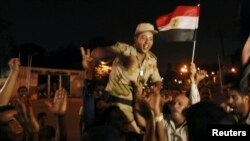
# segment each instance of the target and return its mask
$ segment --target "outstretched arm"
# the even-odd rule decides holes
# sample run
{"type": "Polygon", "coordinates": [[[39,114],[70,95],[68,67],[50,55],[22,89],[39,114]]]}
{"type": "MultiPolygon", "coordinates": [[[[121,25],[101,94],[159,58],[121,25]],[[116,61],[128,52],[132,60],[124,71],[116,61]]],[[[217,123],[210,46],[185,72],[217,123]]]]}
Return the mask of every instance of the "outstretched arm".
{"type": "Polygon", "coordinates": [[[9,64],[10,69],[10,73],[5,83],[1,89],[0,92],[0,106],[6,105],[10,102],[9,101],[14,89],[14,87],[16,83],[17,78],[19,73],[20,65],[21,64],[19,58],[13,58],[9,61],[8,65],[9,64]]]}
{"type": "Polygon", "coordinates": [[[67,139],[67,133],[65,120],[65,116],[67,109],[67,91],[64,89],[58,89],[55,94],[54,101],[52,102],[46,102],[47,106],[48,105],[50,112],[54,114],[58,119],[57,129],[56,133],[56,137],[55,141],[66,141],[67,139]]]}
{"type": "Polygon", "coordinates": [[[93,124],[95,115],[95,109],[94,102],[95,104],[93,93],[95,86],[94,75],[96,63],[95,61],[96,60],[91,57],[90,49],[85,50],[82,46],[81,48],[82,62],[82,67],[83,65],[85,75],[84,82],[83,90],[82,95],[83,109],[80,114],[81,118],[80,123],[80,128],[81,134],[83,133],[85,129],[93,124]]]}
{"type": "Polygon", "coordinates": [[[164,127],[162,110],[161,107],[161,98],[160,93],[157,87],[153,87],[148,91],[143,90],[141,86],[134,82],[134,88],[136,91],[135,101],[136,117],[138,121],[141,126],[145,127],[146,131],[145,129],[144,141],[151,140],[165,141],[167,140],[164,127]],[[160,117],[161,119],[158,118],[160,117]]]}
{"type": "Polygon", "coordinates": [[[29,95],[24,95],[19,101],[21,102],[16,105],[16,108],[18,112],[18,118],[21,123],[24,127],[27,133],[27,137],[26,140],[33,141],[34,139],[34,141],[38,140],[38,133],[40,129],[39,124],[35,116],[32,105],[30,100],[29,95]]]}
{"type": "Polygon", "coordinates": [[[147,141],[156,141],[155,127],[154,122],[154,115],[152,110],[151,109],[150,105],[148,101],[149,100],[147,96],[147,94],[138,83],[134,82],[133,81],[133,86],[135,90],[135,110],[135,116],[137,123],[141,126],[145,128],[144,139],[142,140],[147,141]]]}
{"type": "Polygon", "coordinates": [[[162,112],[161,101],[161,96],[158,90],[157,89],[153,89],[152,92],[153,92],[152,97],[150,101],[151,108],[154,114],[154,116],[156,135],[158,137],[158,141],[167,141],[168,139],[165,132],[164,121],[164,117],[162,112]]]}
{"type": "Polygon", "coordinates": [[[119,54],[114,50],[112,49],[114,48],[108,47],[98,47],[94,49],[93,49],[91,53],[91,57],[98,61],[104,59],[109,58],[113,58],[117,56],[119,54]]]}

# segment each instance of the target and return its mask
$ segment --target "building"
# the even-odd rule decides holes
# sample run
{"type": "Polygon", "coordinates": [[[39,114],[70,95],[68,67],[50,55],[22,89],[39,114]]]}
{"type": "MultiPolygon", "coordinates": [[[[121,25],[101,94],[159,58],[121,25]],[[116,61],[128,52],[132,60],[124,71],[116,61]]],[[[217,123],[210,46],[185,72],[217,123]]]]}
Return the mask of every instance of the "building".
{"type": "Polygon", "coordinates": [[[75,70],[55,69],[48,68],[28,67],[21,67],[14,93],[17,94],[17,89],[21,86],[25,86],[29,89],[28,90],[32,95],[33,99],[48,98],[50,98],[54,96],[55,92],[55,90],[61,87],[65,88],[69,93],[69,97],[81,97],[82,92],[84,75],[83,71],[75,70]]]}

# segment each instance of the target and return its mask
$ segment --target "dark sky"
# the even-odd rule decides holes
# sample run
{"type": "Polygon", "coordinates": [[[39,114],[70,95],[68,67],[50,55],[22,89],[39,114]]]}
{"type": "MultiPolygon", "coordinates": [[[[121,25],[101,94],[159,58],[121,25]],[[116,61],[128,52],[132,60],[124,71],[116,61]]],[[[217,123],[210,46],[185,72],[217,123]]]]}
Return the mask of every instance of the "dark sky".
{"type": "MultiPolygon", "coordinates": [[[[49,51],[66,46],[70,43],[75,43],[76,45],[87,44],[92,38],[101,37],[109,40],[127,42],[132,43],[134,30],[139,22],[150,22],[155,25],[155,20],[157,17],[170,12],[178,5],[192,5],[201,4],[201,11],[197,41],[195,60],[198,64],[205,63],[216,63],[217,59],[217,54],[224,46],[225,54],[225,62],[229,62],[229,55],[237,48],[242,47],[242,28],[240,11],[244,11],[249,16],[249,10],[239,10],[239,4],[240,0],[6,0],[0,2],[0,12],[2,19],[10,24],[10,34],[17,43],[26,43],[33,42],[45,48],[49,51]]],[[[159,61],[159,65],[164,71],[166,63],[191,62],[192,43],[168,43],[160,41],[156,38],[153,51],[158,57],[159,61]]]]}

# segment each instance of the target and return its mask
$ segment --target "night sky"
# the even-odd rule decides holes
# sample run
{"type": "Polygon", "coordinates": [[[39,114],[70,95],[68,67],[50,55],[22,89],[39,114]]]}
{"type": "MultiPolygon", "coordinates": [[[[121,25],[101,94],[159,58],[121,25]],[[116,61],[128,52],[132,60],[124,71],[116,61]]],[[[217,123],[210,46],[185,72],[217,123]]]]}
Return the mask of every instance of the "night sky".
{"type": "MultiPolygon", "coordinates": [[[[200,2],[201,10],[195,58],[194,62],[198,64],[207,63],[217,63],[217,53],[224,57],[224,63],[230,62],[230,56],[236,48],[242,48],[242,43],[249,31],[246,25],[250,22],[248,6],[250,7],[248,0],[242,0],[243,5],[240,10],[240,0],[150,0],[6,0],[0,2],[0,17],[9,24],[9,31],[14,40],[19,44],[32,42],[43,47],[48,51],[51,51],[62,47],[66,47],[68,44],[73,43],[80,47],[80,44],[87,44],[92,38],[100,37],[108,40],[132,43],[134,31],[138,23],[143,22],[149,22],[155,25],[155,19],[164,14],[171,12],[178,5],[196,5],[200,2]]],[[[156,38],[153,50],[159,61],[159,66],[162,70],[166,70],[166,63],[188,63],[191,61],[192,49],[192,43],[175,43],[177,42],[168,43],[156,38]]]]}

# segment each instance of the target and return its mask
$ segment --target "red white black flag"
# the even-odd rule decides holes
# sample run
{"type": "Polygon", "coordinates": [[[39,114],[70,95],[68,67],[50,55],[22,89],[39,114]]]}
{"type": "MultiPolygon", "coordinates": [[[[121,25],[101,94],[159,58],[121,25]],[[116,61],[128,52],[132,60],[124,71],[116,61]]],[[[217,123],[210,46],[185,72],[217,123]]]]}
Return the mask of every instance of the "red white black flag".
{"type": "Polygon", "coordinates": [[[160,36],[163,36],[165,41],[194,41],[195,31],[198,27],[198,22],[199,16],[200,6],[178,6],[174,11],[168,14],[166,14],[157,18],[156,20],[156,24],[158,28],[160,36]]]}

